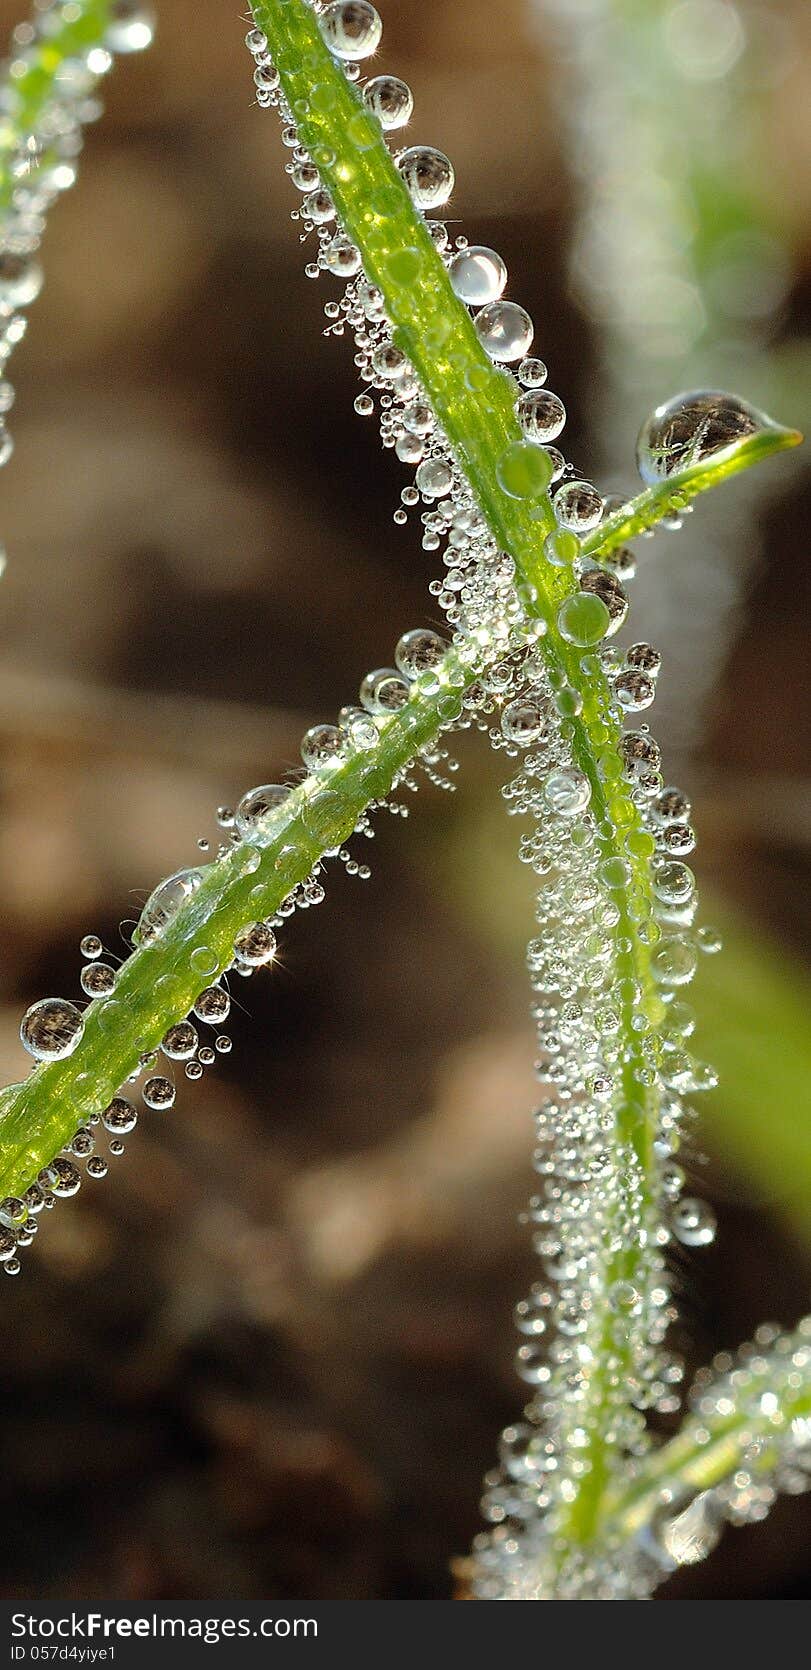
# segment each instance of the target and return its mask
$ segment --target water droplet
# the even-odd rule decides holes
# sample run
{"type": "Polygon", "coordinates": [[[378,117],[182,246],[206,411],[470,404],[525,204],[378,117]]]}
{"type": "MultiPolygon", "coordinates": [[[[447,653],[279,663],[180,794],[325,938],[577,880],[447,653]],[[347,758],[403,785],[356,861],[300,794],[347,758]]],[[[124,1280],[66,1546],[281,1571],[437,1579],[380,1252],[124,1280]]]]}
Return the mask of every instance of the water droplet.
{"type": "Polygon", "coordinates": [[[332,0],[319,15],[318,23],[326,45],[333,55],[348,63],[365,59],[375,52],[382,37],[382,21],[376,9],[366,0],[332,0]]]}
{"type": "Polygon", "coordinates": [[[517,403],[517,414],[525,435],[536,442],[542,443],[555,440],[560,434],[566,424],[566,411],[563,403],[556,394],[546,389],[540,389],[524,394],[517,403]]]}
{"type": "MultiPolygon", "coordinates": [[[[397,667],[404,677],[411,681],[418,679],[422,680],[440,664],[446,651],[446,645],[436,632],[425,629],[415,629],[406,633],[400,638],[395,651],[395,661],[397,667]]],[[[434,687],[438,688],[438,679],[434,687]]]]}
{"type": "Polygon", "coordinates": [[[697,1198],[685,1197],[674,1207],[670,1220],[673,1233],[682,1244],[689,1247],[699,1247],[711,1244],[715,1237],[717,1224],[715,1214],[707,1203],[697,1198]]]}
{"type": "Polygon", "coordinates": [[[395,669],[383,668],[371,671],[363,680],[359,694],[362,705],[371,714],[384,716],[398,711],[408,702],[409,688],[407,680],[395,669]]]}
{"type": "Polygon", "coordinates": [[[381,75],[368,81],[363,90],[363,100],[369,110],[376,116],[384,130],[389,131],[399,129],[407,124],[413,112],[413,97],[410,87],[402,80],[392,75],[381,75]]]}
{"type": "Polygon", "coordinates": [[[358,248],[343,233],[338,233],[324,248],[324,262],[329,271],[338,277],[347,279],[356,275],[361,270],[361,257],[358,248]]]}
{"type": "Polygon", "coordinates": [[[39,295],[43,282],[43,272],[38,263],[30,257],[6,251],[0,251],[0,304],[9,309],[28,307],[39,295]]]}
{"type": "Polygon", "coordinates": [[[429,500],[441,499],[450,492],[453,485],[453,476],[449,465],[440,457],[433,457],[420,464],[415,476],[416,485],[423,497],[429,500]]]}
{"type": "Polygon", "coordinates": [[[596,526],[602,518],[603,500],[598,491],[592,484],[582,480],[574,480],[563,484],[556,492],[553,502],[556,514],[561,525],[579,532],[588,531],[596,526]]]}
{"type": "Polygon", "coordinates": [[[503,491],[511,497],[523,500],[540,498],[551,482],[552,469],[548,456],[542,448],[531,440],[513,442],[499,458],[496,468],[497,479],[503,491]]]}
{"type": "Polygon", "coordinates": [[[228,992],[219,986],[210,986],[201,991],[194,1003],[193,1010],[199,1020],[213,1024],[218,1024],[225,1020],[230,1012],[231,1000],[228,992]]]}
{"type": "Polygon", "coordinates": [[[184,1020],[175,1024],[166,1031],[161,1043],[161,1051],[171,1060],[183,1060],[190,1059],[196,1052],[198,1041],[198,1035],[196,1030],[189,1021],[184,1020]]]}
{"type": "Polygon", "coordinates": [[[459,251],[450,262],[449,273],[451,284],[456,296],[468,306],[477,307],[496,301],[502,294],[507,282],[507,271],[505,263],[497,252],[485,246],[474,245],[459,251]]]}
{"type": "Polygon", "coordinates": [[[319,771],[328,770],[340,764],[344,754],[345,740],[338,727],[331,725],[319,725],[310,729],[304,736],[301,743],[302,760],[309,771],[319,771]]]}
{"type": "Polygon", "coordinates": [[[524,359],[518,368],[517,374],[518,380],[525,389],[536,389],[541,387],[545,384],[548,374],[547,368],[544,362],[538,358],[531,357],[524,359]]]}
{"type": "Polygon", "coordinates": [[[723,1529],[724,1516],[720,1501],[711,1491],[703,1491],[677,1512],[671,1502],[658,1511],[651,1523],[650,1536],[666,1569],[699,1563],[707,1557],[717,1545],[723,1529]]]}
{"type": "Polygon", "coordinates": [[[137,1124],[138,1114],[134,1105],[124,1097],[116,1096],[101,1115],[102,1123],[105,1129],[110,1133],[117,1136],[127,1134],[133,1130],[137,1124]]]}
{"type": "Polygon", "coordinates": [[[736,396],[716,391],[695,391],[679,395],[656,409],[641,430],[637,445],[637,464],[641,478],[651,486],[713,458],[732,457],[739,446],[754,435],[779,428],[770,418],[736,396]]]}
{"type": "Polygon", "coordinates": [[[628,597],[618,579],[612,574],[600,569],[589,569],[582,574],[579,583],[581,591],[599,598],[605,604],[609,617],[606,635],[613,636],[623,624],[628,612],[628,597]]]}
{"type": "Polygon", "coordinates": [[[355,750],[365,752],[375,748],[380,738],[380,732],[372,717],[365,709],[349,705],[342,708],[339,714],[339,723],[349,745],[355,750]]]}
{"type": "Polygon", "coordinates": [[[52,1173],[51,1190],[54,1195],[61,1198],[70,1198],[78,1192],[81,1185],[81,1174],[75,1165],[63,1156],[58,1156],[51,1161],[48,1169],[52,1173]]]}
{"type": "Polygon", "coordinates": [[[78,1008],[68,1000],[57,998],[45,998],[31,1006],[26,1012],[20,1025],[20,1037],[24,1047],[35,1059],[44,1061],[62,1059],[71,1055],[80,1043],[84,1030],[84,1019],[78,1008]]]}
{"type": "Polygon", "coordinates": [[[83,937],[80,943],[80,951],[83,957],[90,959],[95,959],[101,956],[103,948],[101,939],[97,935],[90,934],[83,937]]]}
{"type": "Polygon", "coordinates": [[[210,976],[216,973],[219,965],[219,958],[216,952],[210,947],[206,945],[201,945],[193,949],[190,956],[190,964],[193,969],[204,977],[210,976]]]}
{"type": "Polygon", "coordinates": [[[573,768],[565,768],[551,772],[546,778],[543,788],[545,801],[550,810],[566,817],[574,817],[587,808],[591,798],[591,788],[586,775],[573,768]]]}
{"type": "Polygon", "coordinates": [[[259,921],[248,925],[240,931],[234,942],[234,952],[237,959],[250,967],[259,967],[273,960],[276,949],[276,936],[267,923],[259,921]]]}
{"type": "Polygon", "coordinates": [[[697,953],[692,941],[676,935],[662,938],[657,944],[652,954],[650,964],[653,976],[659,985],[666,987],[674,987],[689,983],[695,972],[697,964],[697,953]]]}
{"type": "Polygon", "coordinates": [[[558,528],[552,531],[546,538],[544,544],[544,553],[550,563],[556,567],[567,567],[573,564],[580,551],[580,543],[576,535],[570,530],[558,528]]]}
{"type": "Polygon", "coordinates": [[[106,45],[111,52],[124,55],[146,49],[152,42],[155,26],[155,17],[152,8],[143,4],[140,0],[113,0],[108,9],[108,18],[104,37],[106,45]]]}
{"type": "Polygon", "coordinates": [[[644,674],[630,669],[619,674],[614,681],[614,692],[621,706],[628,712],[642,711],[652,704],[655,698],[655,683],[644,674]]]}
{"type": "Polygon", "coordinates": [[[288,798],[291,791],[288,786],[276,784],[266,784],[254,788],[246,792],[237,805],[234,821],[242,839],[260,846],[271,842],[279,821],[273,816],[288,798]]]}
{"type": "Polygon", "coordinates": [[[157,885],[144,906],[136,928],[132,934],[133,944],[137,946],[146,945],[158,938],[168,923],[195,893],[203,881],[203,870],[189,868],[178,871],[157,885]]]}
{"type": "Polygon", "coordinates": [[[451,196],[455,182],[455,174],[452,163],[444,153],[432,147],[409,147],[396,158],[396,165],[402,176],[416,208],[426,211],[443,206],[451,196]]]}
{"type": "Polygon", "coordinates": [[[176,1093],[174,1084],[166,1077],[162,1075],[155,1075],[147,1080],[143,1087],[142,1095],[146,1106],[151,1109],[160,1111],[171,1108],[174,1104],[176,1093]]]}
{"type": "Polygon", "coordinates": [[[528,313],[516,303],[500,300],[487,305],[477,314],[474,323],[482,345],[491,359],[497,362],[509,362],[523,358],[531,345],[534,334],[534,326],[528,313]]]}
{"type": "Polygon", "coordinates": [[[611,622],[609,610],[602,598],[592,593],[582,591],[569,595],[561,604],[557,617],[557,624],[562,636],[569,642],[580,648],[593,647],[607,635],[611,622]]]}
{"type": "Polygon", "coordinates": [[[545,708],[536,700],[531,697],[520,697],[507,704],[502,713],[501,722],[502,732],[507,739],[523,747],[528,747],[537,741],[545,733],[547,726],[547,713],[545,708]]]}
{"type": "Polygon", "coordinates": [[[109,965],[100,961],[92,961],[82,968],[80,975],[80,982],[82,989],[91,999],[100,996],[107,996],[114,990],[116,982],[116,971],[109,965]]]}

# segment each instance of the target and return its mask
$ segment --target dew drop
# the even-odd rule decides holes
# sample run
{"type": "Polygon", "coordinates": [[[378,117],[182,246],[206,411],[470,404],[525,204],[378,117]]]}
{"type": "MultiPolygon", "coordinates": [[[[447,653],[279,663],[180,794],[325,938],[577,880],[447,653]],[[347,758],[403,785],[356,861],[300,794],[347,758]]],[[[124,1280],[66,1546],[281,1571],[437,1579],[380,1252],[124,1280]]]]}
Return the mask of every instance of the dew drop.
{"type": "Polygon", "coordinates": [[[503,491],[511,497],[522,500],[540,498],[551,482],[552,469],[548,456],[543,449],[530,439],[512,443],[499,458],[496,468],[497,480],[503,491]]]}
{"type": "Polygon", "coordinates": [[[545,388],[525,393],[518,401],[516,410],[522,429],[528,438],[541,443],[554,440],[561,434],[566,422],[566,411],[563,403],[556,394],[545,388]]]}
{"type": "Polygon", "coordinates": [[[431,147],[409,147],[396,158],[396,165],[402,176],[416,208],[423,212],[443,206],[451,196],[455,182],[454,168],[448,157],[438,149],[431,147]]]}
{"type": "Polygon", "coordinates": [[[268,783],[249,790],[238,803],[234,817],[236,827],[243,840],[259,845],[268,844],[273,838],[276,826],[274,815],[278,809],[288,798],[291,791],[288,786],[268,783]]]}
{"type": "Polygon", "coordinates": [[[593,647],[605,637],[611,624],[611,618],[607,605],[599,595],[585,591],[580,591],[565,598],[558,611],[557,624],[562,636],[569,642],[580,648],[593,647]]]}
{"type": "Polygon", "coordinates": [[[446,649],[446,645],[436,632],[425,629],[415,629],[406,633],[400,638],[395,651],[395,660],[397,668],[411,682],[430,673],[442,662],[446,649]]]}
{"type": "Polygon", "coordinates": [[[370,57],[376,50],[382,37],[382,21],[376,9],[366,0],[332,0],[319,15],[318,22],[323,38],[330,52],[341,60],[352,63],[370,57]]]}
{"type": "Polygon", "coordinates": [[[154,35],[155,17],[152,8],[142,4],[140,0],[113,0],[108,9],[108,19],[104,37],[107,46],[111,52],[123,55],[144,50],[150,45],[154,35]]]}
{"type": "Polygon", "coordinates": [[[92,961],[82,968],[80,975],[80,982],[82,989],[91,999],[100,996],[108,996],[113,992],[116,982],[116,971],[109,965],[100,961],[92,961]]]}
{"type": "Polygon", "coordinates": [[[684,1197],[674,1208],[670,1220],[673,1233],[682,1244],[689,1247],[699,1247],[711,1244],[715,1237],[717,1224],[715,1214],[710,1206],[702,1200],[691,1197],[684,1197]]]}
{"type": "Polygon", "coordinates": [[[456,296],[468,306],[479,307],[497,300],[502,294],[507,282],[507,271],[505,263],[497,252],[485,246],[472,245],[458,252],[451,261],[449,267],[450,282],[456,296]]]}
{"type": "Polygon", "coordinates": [[[134,946],[146,945],[157,939],[171,920],[199,888],[203,880],[203,873],[201,869],[187,868],[176,872],[158,884],[146,902],[132,937],[134,946]]]}
{"type": "Polygon", "coordinates": [[[637,444],[637,465],[642,479],[651,486],[703,463],[710,458],[731,458],[740,446],[754,435],[780,429],[771,419],[738,397],[718,391],[694,391],[679,395],[656,409],[641,430],[637,444]]]}
{"type": "Polygon", "coordinates": [[[171,1108],[174,1104],[176,1093],[174,1084],[166,1077],[162,1075],[155,1075],[147,1080],[143,1087],[142,1095],[146,1106],[151,1109],[160,1111],[171,1108]]]}
{"type": "Polygon", "coordinates": [[[117,1095],[101,1115],[102,1124],[109,1133],[118,1136],[127,1134],[133,1130],[137,1123],[138,1116],[136,1108],[130,1101],[123,1097],[117,1095]]]}
{"type": "Polygon", "coordinates": [[[230,1012],[231,1002],[229,994],[225,989],[219,986],[210,986],[201,991],[194,1002],[193,1011],[197,1018],[212,1025],[218,1024],[225,1020],[230,1012]]]}
{"type": "Polygon", "coordinates": [[[248,925],[239,932],[234,942],[234,952],[237,959],[251,968],[259,967],[271,961],[276,953],[276,936],[266,922],[256,922],[248,925]]]}
{"type": "Polygon", "coordinates": [[[68,1000],[57,998],[45,998],[32,1005],[26,1012],[20,1025],[20,1038],[25,1049],[37,1060],[45,1061],[63,1059],[71,1055],[80,1043],[84,1030],[84,1019],[79,1009],[68,1000]]]}
{"type": "Polygon", "coordinates": [[[510,362],[524,358],[531,344],[534,334],[534,326],[528,313],[516,303],[500,300],[487,305],[477,314],[474,323],[482,345],[491,359],[497,362],[510,362]]]}
{"type": "Polygon", "coordinates": [[[363,91],[363,100],[367,107],[377,118],[385,131],[397,130],[407,124],[413,112],[413,96],[410,88],[402,79],[389,75],[380,75],[367,82],[363,91]]]}
{"type": "Polygon", "coordinates": [[[597,489],[590,483],[580,480],[575,480],[563,484],[556,493],[553,501],[556,514],[560,523],[564,526],[579,532],[585,532],[595,527],[601,519],[603,510],[603,500],[597,489]]]}
{"type": "Polygon", "coordinates": [[[198,1041],[198,1035],[196,1030],[189,1021],[184,1020],[175,1024],[166,1031],[161,1043],[161,1051],[171,1060],[183,1060],[190,1059],[196,1052],[198,1041]]]}

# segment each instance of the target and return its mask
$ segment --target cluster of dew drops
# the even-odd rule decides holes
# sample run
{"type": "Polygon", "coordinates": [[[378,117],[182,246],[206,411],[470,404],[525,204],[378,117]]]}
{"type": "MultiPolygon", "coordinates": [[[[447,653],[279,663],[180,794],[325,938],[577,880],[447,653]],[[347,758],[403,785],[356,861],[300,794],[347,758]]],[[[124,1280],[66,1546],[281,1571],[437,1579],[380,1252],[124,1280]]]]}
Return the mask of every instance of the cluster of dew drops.
{"type": "MultiPolygon", "coordinates": [[[[8,463],[15,447],[7,422],[16,394],[6,374],[9,358],[27,330],[27,310],[41,293],[44,277],[38,254],[50,208],[75,182],[85,126],[98,120],[103,108],[97,93],[101,82],[111,68],[114,57],[140,51],[151,43],[154,25],[152,10],[133,0],[112,0],[103,41],[72,56],[63,56],[35,131],[20,132],[20,88],[39,61],[41,50],[77,21],[77,8],[67,0],[41,0],[31,20],[17,25],[11,36],[11,56],[3,68],[3,87],[0,93],[0,120],[5,134],[0,142],[4,170],[11,182],[9,202],[0,212],[0,468],[8,463]]],[[[0,573],[5,565],[5,553],[0,546],[0,573]]]]}
{"type": "MultiPolygon", "coordinates": [[[[537,930],[527,952],[538,1032],[538,1077],[551,1092],[538,1110],[536,1164],[544,1190],[530,1202],[529,1217],[548,1278],[517,1306],[518,1372],[533,1394],[523,1419],[502,1434],[500,1467],[487,1478],[484,1508],[492,1529],[476,1545],[478,1593],[505,1592],[522,1562],[523,1546],[558,1500],[562,1454],[586,1467],[589,1433],[579,1423],[579,1399],[595,1358],[598,1325],[619,1442],[631,1456],[645,1446],[643,1411],[673,1412],[682,1365],[661,1347],[673,1313],[664,1252],[675,1241],[691,1249],[712,1241],[715,1223],[708,1205],[683,1193],[682,1139],[693,1113],[683,1098],[714,1083],[714,1075],[688,1051],[695,1017],[681,995],[703,951],[719,949],[713,930],[695,929],[696,887],[686,860],[695,845],[688,800],[661,777],[659,749],[644,723],[624,732],[619,755],[607,749],[601,763],[613,811],[594,812],[590,781],[573,759],[573,733],[580,692],[552,676],[536,645],[544,627],[528,621],[511,558],[496,545],[413,368],[394,342],[382,295],[364,276],[360,253],[342,229],[314,157],[303,147],[262,30],[249,29],[257,103],[279,110],[303,236],[318,244],[307,273],[339,281],[343,296],[325,305],[329,333],[352,332],[363,390],[354,404],[362,417],[378,410],[382,440],[415,474],[394,517],[399,524],[421,504],[424,549],[441,552],[445,573],[429,587],[447,619],[451,640],[424,627],[403,634],[391,667],[373,668],[335,724],[314,725],[301,741],[306,782],[261,785],[218,814],[225,841],[216,859],[242,845],[249,869],[278,833],[293,793],[316,829],[335,822],[340,766],[359,753],[374,757],[384,725],[420,691],[436,696],[444,731],[476,724],[519,768],[503,791],[510,811],[532,820],[519,852],[538,877],[537,930]],[[622,1103],[626,1123],[644,1118],[645,1092],[655,1090],[661,1111],[657,1147],[661,1199],[651,1207],[631,1145],[618,1158],[613,1136],[627,1046],[622,1031],[628,1014],[636,1037],[635,1082],[641,1105],[622,1103]],[[618,932],[622,951],[644,942],[666,1018],[654,1025],[632,976],[618,983],[614,955],[618,932]],[[607,1295],[600,1292],[610,1244],[635,1249],[634,1282],[618,1274],[607,1295]],[[650,864],[654,903],[634,883],[634,862],[650,864]],[[612,1334],[605,1344],[605,1297],[612,1334]]],[[[523,442],[503,462],[501,486],[519,498],[552,486],[557,525],[544,544],[549,563],[572,571],[578,582],[557,617],[560,634],[605,674],[611,705],[604,718],[632,719],[653,703],[660,656],[645,642],[620,652],[608,643],[624,624],[636,559],[628,548],[613,551],[602,567],[586,560],[580,540],[624,501],[607,500],[575,471],[555,445],[567,421],[562,400],[547,388],[545,364],[530,353],[535,329],[526,310],[504,297],[508,272],[498,252],[451,237],[441,214],[454,188],[453,164],[439,149],[422,145],[395,150],[393,157],[490,359],[511,379],[523,442]]],[[[189,1016],[170,1027],[161,1044],[166,1070],[148,1053],[133,1075],[147,1108],[169,1108],[174,1100],[173,1064],[195,1079],[231,1044],[223,1033],[201,1046],[197,1023],[219,1028],[229,1011],[228,975],[248,976],[274,960],[277,928],[294,911],[324,897],[321,861],[270,919],[247,923],[235,940],[230,967],[202,989],[189,1016]]],[[[757,428],[760,416],[732,397],[699,392],[658,408],[641,432],[637,460],[644,480],[653,483],[738,443],[757,428]]],[[[23,1199],[0,1207],[5,1268],[13,1274],[40,1207],[79,1188],[78,1158],[90,1176],[103,1176],[107,1162],[95,1149],[101,1126],[115,1154],[138,1117],[132,1097],[121,1092],[104,1112],[89,1118],[23,1199]]],[[[367,0],[335,0],[315,9],[325,43],[387,135],[400,132],[413,114],[411,89],[391,74],[362,80],[362,64],[378,49],[383,27],[367,0]]],[[[38,1063],[70,1055],[80,1042],[86,1019],[78,1006],[55,997],[32,1005],[21,1025],[22,1042],[38,1063]]],[[[180,871],[155,888],[132,936],[136,946],[152,942],[203,883],[206,866],[180,871]]],[[[85,936],[82,990],[114,1019],[117,972],[95,936],[85,936]]],[[[404,816],[405,805],[384,797],[350,818],[341,842],[327,851],[361,879],[370,874],[343,843],[351,833],[372,836],[371,813],[380,806],[404,816]]],[[[415,788],[414,765],[447,788],[456,764],[434,740],[395,779],[392,789],[415,788]]],[[[198,946],[200,976],[217,973],[198,946]]]]}
{"type": "MultiPolygon", "coordinates": [[[[538,1075],[548,1092],[537,1114],[536,1166],[544,1185],[527,1214],[549,1278],[517,1305],[518,1373],[533,1395],[522,1419],[502,1434],[499,1467],[487,1478],[483,1509],[493,1529],[478,1540],[478,1593],[504,1593],[522,1560],[521,1541],[560,1501],[561,1456],[574,1457],[570,1472],[586,1471],[589,1436],[578,1413],[582,1389],[600,1350],[608,1350],[606,1381],[619,1445],[631,1456],[647,1444],[644,1411],[672,1414],[679,1405],[682,1364],[662,1344],[674,1314],[665,1263],[666,1248],[706,1246],[714,1237],[714,1216],[708,1204],[684,1193],[686,1137],[694,1112],[683,1098],[715,1084],[714,1072],[689,1052],[695,1016],[683,997],[701,952],[721,947],[714,930],[694,927],[698,895],[687,859],[695,846],[688,797],[662,779],[659,748],[640,716],[654,701],[661,657],[647,642],[618,651],[609,642],[625,623],[636,557],[628,547],[614,550],[598,565],[585,557],[580,540],[623,504],[582,479],[557,447],[567,415],[533,349],[534,326],[526,309],[505,297],[508,270],[497,251],[451,236],[442,214],[456,184],[451,160],[433,145],[394,148],[394,161],[448,271],[453,292],[469,309],[484,351],[512,382],[522,439],[501,462],[503,491],[523,498],[551,487],[557,526],[544,542],[550,564],[573,571],[579,588],[560,605],[559,633],[606,675],[612,708],[603,717],[631,721],[618,756],[608,751],[600,762],[613,810],[595,814],[589,779],[573,760],[572,725],[582,698],[534,651],[511,559],[496,546],[413,367],[395,342],[382,295],[363,273],[360,251],[346,235],[313,156],[303,147],[263,33],[250,30],[257,103],[278,107],[291,156],[286,170],[303,199],[293,215],[317,247],[306,271],[340,281],[343,295],[326,303],[327,334],[352,334],[362,390],[354,404],[361,417],[378,413],[382,442],[415,472],[394,515],[400,525],[420,505],[425,550],[441,552],[446,574],[428,588],[446,614],[455,652],[469,667],[472,645],[481,657],[481,673],[461,696],[461,706],[520,767],[503,791],[510,811],[532,820],[519,854],[538,876],[537,932],[527,951],[538,1031],[538,1075]],[[661,1198],[645,1205],[648,1187],[630,1142],[618,1156],[613,1135],[627,1048],[622,1032],[629,1014],[636,1035],[635,1102],[622,1105],[626,1124],[645,1119],[645,1094],[655,1090],[660,1113],[656,1148],[661,1198]],[[619,933],[621,951],[644,943],[665,1018],[654,1023],[632,975],[618,982],[613,955],[619,933]],[[619,1271],[608,1291],[609,1347],[600,1295],[608,1245],[634,1248],[633,1281],[619,1271]],[[634,885],[634,862],[650,865],[654,898],[634,885]],[[614,838],[613,856],[605,858],[605,837],[614,838]]],[[[702,390],[656,409],[639,436],[637,466],[649,486],[740,443],[761,425],[761,416],[736,398],[702,390]]],[[[366,0],[337,1],[316,9],[324,41],[394,146],[413,114],[412,90],[393,74],[363,78],[363,66],[381,44],[382,20],[366,0]]],[[[408,698],[394,668],[369,675],[394,708],[408,698]]],[[[421,657],[439,662],[444,646],[436,634],[416,633],[421,657]]],[[[674,493],[667,525],[675,529],[689,505],[674,493]]]]}

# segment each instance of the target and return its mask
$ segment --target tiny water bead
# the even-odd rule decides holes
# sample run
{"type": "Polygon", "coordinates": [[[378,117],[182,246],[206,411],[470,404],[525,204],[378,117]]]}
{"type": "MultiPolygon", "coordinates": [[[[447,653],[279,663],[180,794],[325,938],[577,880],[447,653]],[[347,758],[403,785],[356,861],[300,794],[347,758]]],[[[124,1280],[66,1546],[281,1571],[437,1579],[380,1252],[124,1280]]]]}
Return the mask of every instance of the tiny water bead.
{"type": "Polygon", "coordinates": [[[497,252],[485,246],[472,245],[460,250],[452,259],[448,268],[451,285],[457,297],[470,307],[479,307],[495,301],[502,295],[507,283],[507,271],[505,263],[497,252]]]}
{"type": "Polygon", "coordinates": [[[444,153],[433,147],[417,146],[408,148],[396,157],[396,165],[403,178],[415,207],[424,212],[444,206],[452,194],[455,182],[455,174],[452,163],[444,153]]]}
{"type": "Polygon", "coordinates": [[[558,612],[557,623],[562,636],[569,642],[580,648],[593,647],[605,637],[611,625],[611,618],[608,607],[600,596],[582,590],[571,595],[564,600],[558,612]]]}
{"type": "Polygon", "coordinates": [[[368,80],[363,90],[363,100],[367,107],[377,118],[385,131],[393,131],[407,125],[413,112],[413,97],[410,87],[402,80],[395,76],[383,75],[368,80]]]}
{"type": "Polygon", "coordinates": [[[643,426],[637,442],[637,466],[644,482],[653,485],[714,458],[720,460],[733,456],[738,448],[755,435],[780,428],[770,418],[736,396],[717,391],[700,390],[678,395],[657,408],[643,426]]]}
{"type": "Polygon", "coordinates": [[[534,334],[534,326],[528,313],[516,303],[500,300],[487,305],[475,317],[475,327],[481,343],[489,357],[496,362],[507,363],[524,358],[531,346],[534,334]]]}
{"type": "Polygon", "coordinates": [[[576,534],[567,529],[558,528],[549,533],[544,543],[544,553],[548,561],[555,567],[565,567],[573,565],[580,552],[580,543],[576,534]]]}
{"type": "Polygon", "coordinates": [[[366,0],[332,0],[319,15],[319,26],[326,45],[334,56],[349,63],[361,61],[375,53],[382,37],[382,21],[376,9],[366,0]]]}
{"type": "Polygon", "coordinates": [[[507,740],[522,747],[532,746],[545,733],[548,723],[548,713],[546,705],[530,696],[522,696],[508,703],[502,712],[501,723],[502,732],[507,740]]]}
{"type": "Polygon", "coordinates": [[[551,481],[552,469],[548,456],[544,450],[532,441],[525,440],[512,443],[499,458],[496,468],[497,479],[503,491],[511,497],[522,500],[541,498],[551,481]]]}
{"type": "Polygon", "coordinates": [[[525,435],[532,440],[542,443],[555,440],[561,434],[566,422],[566,412],[564,404],[557,395],[546,389],[541,389],[525,393],[519,400],[516,408],[518,417],[525,435]]]}
{"type": "Polygon", "coordinates": [[[89,934],[84,936],[80,942],[80,951],[83,957],[90,959],[95,959],[101,957],[103,946],[101,939],[97,935],[89,934]]]}
{"type": "Polygon", "coordinates": [[[573,768],[552,771],[545,780],[543,790],[546,803],[550,810],[566,818],[575,817],[588,807],[591,797],[591,787],[585,774],[573,768]]]}
{"type": "Polygon", "coordinates": [[[30,1006],[24,1016],[20,1026],[20,1038],[25,1049],[37,1060],[44,1061],[64,1059],[72,1054],[81,1041],[84,1030],[84,1021],[81,1011],[70,1001],[59,998],[45,998],[30,1006]]]}

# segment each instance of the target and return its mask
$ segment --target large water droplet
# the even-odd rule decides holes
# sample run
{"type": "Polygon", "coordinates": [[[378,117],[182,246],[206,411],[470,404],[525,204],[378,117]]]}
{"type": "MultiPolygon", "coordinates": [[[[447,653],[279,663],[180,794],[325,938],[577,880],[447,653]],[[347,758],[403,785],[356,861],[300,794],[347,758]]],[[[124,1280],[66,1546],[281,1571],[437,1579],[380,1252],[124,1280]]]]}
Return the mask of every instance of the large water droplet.
{"type": "Polygon", "coordinates": [[[144,906],[137,926],[133,933],[133,945],[140,946],[150,943],[160,935],[168,923],[201,885],[203,878],[203,870],[191,868],[181,870],[168,877],[156,887],[144,906]]]}
{"type": "Polygon", "coordinates": [[[377,10],[366,0],[332,0],[320,15],[318,21],[324,41],[332,54],[344,61],[351,62],[362,60],[372,55],[376,50],[382,37],[382,22],[377,10]]]}
{"type": "Polygon", "coordinates": [[[410,88],[402,79],[389,75],[383,75],[372,79],[364,86],[363,99],[367,107],[379,120],[384,130],[389,131],[399,129],[407,124],[413,111],[413,96],[410,88]]]}
{"type": "Polygon", "coordinates": [[[31,1006],[23,1017],[20,1028],[20,1038],[26,1050],[37,1060],[51,1060],[62,1059],[72,1054],[81,1040],[84,1029],[83,1016],[77,1007],[67,1000],[59,998],[45,998],[31,1006]]]}
{"type": "Polygon", "coordinates": [[[501,295],[507,283],[507,269],[501,257],[496,251],[484,246],[471,246],[460,251],[453,258],[449,267],[449,274],[453,290],[457,297],[470,306],[481,306],[497,300],[501,295]]]}
{"type": "Polygon", "coordinates": [[[415,205],[420,210],[425,211],[442,206],[447,202],[454,188],[455,176],[453,165],[445,154],[432,147],[411,147],[400,154],[395,161],[415,205]]]}
{"type": "Polygon", "coordinates": [[[490,358],[497,362],[510,362],[522,359],[527,353],[534,337],[534,326],[528,313],[516,303],[500,300],[487,305],[476,316],[475,327],[483,346],[490,358]]]}
{"type": "Polygon", "coordinates": [[[274,813],[287,799],[291,791],[288,786],[276,784],[268,784],[258,786],[246,792],[237,805],[235,815],[235,824],[243,840],[261,845],[271,841],[274,825],[274,813]]]}
{"type": "Polygon", "coordinates": [[[653,485],[698,465],[710,458],[722,459],[733,454],[739,446],[754,435],[779,428],[770,418],[736,396],[716,391],[695,391],[678,395],[655,410],[641,429],[637,444],[637,463],[640,475],[646,483],[653,485]]]}

